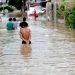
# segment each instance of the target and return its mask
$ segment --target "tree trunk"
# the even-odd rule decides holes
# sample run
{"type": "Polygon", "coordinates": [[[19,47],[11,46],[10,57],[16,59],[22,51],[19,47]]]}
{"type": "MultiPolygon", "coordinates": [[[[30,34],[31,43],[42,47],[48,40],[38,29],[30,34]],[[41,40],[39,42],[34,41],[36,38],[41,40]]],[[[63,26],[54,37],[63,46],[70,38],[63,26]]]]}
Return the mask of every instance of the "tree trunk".
{"type": "Polygon", "coordinates": [[[6,4],[7,2],[9,0],[6,0],[6,4]]]}
{"type": "Polygon", "coordinates": [[[35,1],[36,3],[36,0],[35,1]]]}
{"type": "Polygon", "coordinates": [[[25,13],[26,5],[26,0],[23,0],[23,9],[25,13]]]}

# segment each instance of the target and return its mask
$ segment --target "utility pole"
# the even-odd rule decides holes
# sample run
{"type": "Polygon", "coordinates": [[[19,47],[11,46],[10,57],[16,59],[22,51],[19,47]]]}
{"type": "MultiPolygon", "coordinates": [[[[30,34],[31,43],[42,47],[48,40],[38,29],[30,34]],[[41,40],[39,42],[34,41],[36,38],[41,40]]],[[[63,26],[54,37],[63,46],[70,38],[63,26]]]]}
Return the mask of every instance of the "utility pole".
{"type": "Polygon", "coordinates": [[[26,5],[26,1],[28,0],[23,0],[23,10],[25,13],[26,5]]]}
{"type": "Polygon", "coordinates": [[[35,1],[36,3],[36,0],[35,1]]]}
{"type": "Polygon", "coordinates": [[[23,0],[23,7],[22,12],[22,16],[27,18],[27,14],[26,9],[27,11],[26,1],[28,0],[23,0]]]}

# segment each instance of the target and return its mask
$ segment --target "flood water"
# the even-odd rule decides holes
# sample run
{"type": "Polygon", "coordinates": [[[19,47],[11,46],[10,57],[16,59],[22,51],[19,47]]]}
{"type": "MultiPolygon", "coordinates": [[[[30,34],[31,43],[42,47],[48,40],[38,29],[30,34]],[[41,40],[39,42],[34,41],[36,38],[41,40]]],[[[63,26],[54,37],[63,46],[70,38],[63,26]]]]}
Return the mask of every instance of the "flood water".
{"type": "Polygon", "coordinates": [[[6,22],[0,24],[0,75],[75,75],[75,30],[69,29],[64,26],[64,24],[55,24],[51,22],[47,22],[44,17],[38,17],[37,21],[34,21],[33,18],[28,19],[27,21],[31,30],[32,40],[31,38],[32,44],[27,46],[28,45],[23,45],[21,44],[21,40],[19,36],[19,29],[10,31],[7,31],[5,27],[6,27],[6,22]]]}

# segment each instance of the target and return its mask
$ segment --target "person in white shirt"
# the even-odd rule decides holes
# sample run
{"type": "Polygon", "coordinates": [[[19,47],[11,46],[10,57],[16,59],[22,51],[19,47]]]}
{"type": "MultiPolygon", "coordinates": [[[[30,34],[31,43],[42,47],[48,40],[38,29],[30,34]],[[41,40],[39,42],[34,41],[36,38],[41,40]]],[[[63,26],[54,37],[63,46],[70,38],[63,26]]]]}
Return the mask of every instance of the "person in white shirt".
{"type": "Polygon", "coordinates": [[[13,25],[14,23],[13,28],[16,29],[17,29],[18,25],[17,21],[16,23],[16,18],[13,18],[13,25]]]}

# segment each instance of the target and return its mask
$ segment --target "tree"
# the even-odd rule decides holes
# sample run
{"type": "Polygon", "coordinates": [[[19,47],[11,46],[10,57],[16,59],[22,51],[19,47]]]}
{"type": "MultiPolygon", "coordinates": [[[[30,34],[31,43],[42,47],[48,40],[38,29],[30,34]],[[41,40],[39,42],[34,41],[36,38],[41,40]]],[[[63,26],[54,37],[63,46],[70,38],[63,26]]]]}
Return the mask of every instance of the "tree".
{"type": "Polygon", "coordinates": [[[21,9],[22,4],[22,0],[15,0],[15,6],[17,9],[21,9]]]}
{"type": "Polygon", "coordinates": [[[18,9],[20,10],[22,5],[22,0],[9,0],[8,4],[14,6],[18,9]]]}
{"type": "Polygon", "coordinates": [[[9,0],[8,4],[14,6],[15,4],[15,0],[9,0]]]}

